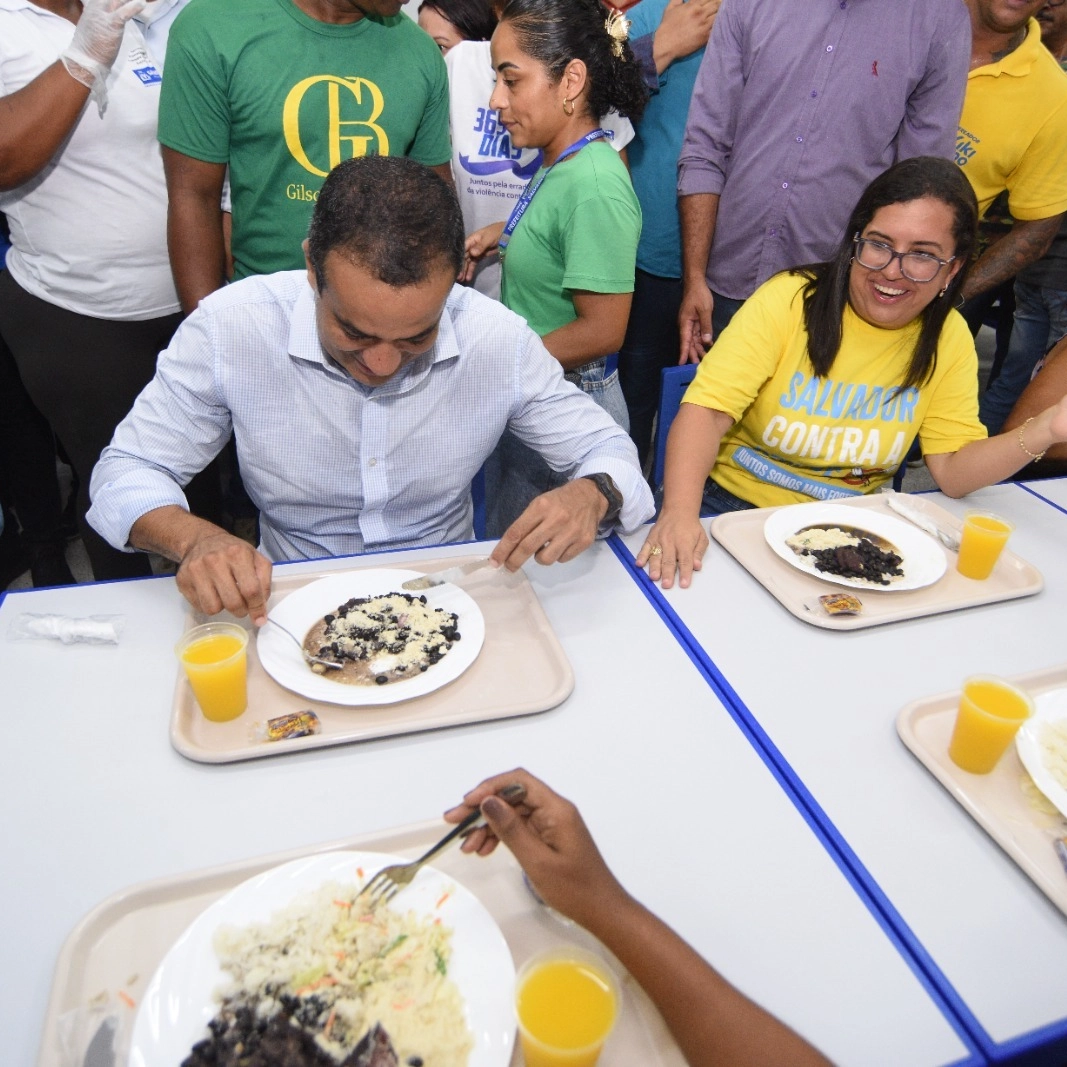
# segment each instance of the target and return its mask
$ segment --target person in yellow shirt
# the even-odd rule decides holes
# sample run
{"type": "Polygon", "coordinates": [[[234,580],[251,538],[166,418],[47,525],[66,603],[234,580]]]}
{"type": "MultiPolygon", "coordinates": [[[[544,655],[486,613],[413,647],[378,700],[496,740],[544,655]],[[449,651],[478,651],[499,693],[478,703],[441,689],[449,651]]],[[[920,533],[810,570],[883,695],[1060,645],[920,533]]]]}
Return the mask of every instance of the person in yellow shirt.
{"type": "Polygon", "coordinates": [[[1008,477],[1054,443],[1067,440],[1067,398],[1037,415],[1015,433],[988,439],[977,417],[977,357],[965,322],[952,308],[963,284],[975,239],[977,208],[974,193],[958,167],[942,158],[916,157],[892,166],[869,185],[854,209],[834,259],[776,274],[749,299],[702,362],[669,433],[662,510],[636,560],[654,580],[688,586],[708,544],[699,515],[756,507],[845,498],[876,490],[890,479],[917,435],[933,479],[944,493],[955,497],[1008,477]]]}
{"type": "Polygon", "coordinates": [[[983,252],[969,273],[961,294],[966,301],[995,288],[1044,255],[1055,236],[1067,206],[1067,79],[1056,60],[1042,43],[1040,23],[1033,17],[1044,5],[1042,0],[1008,4],[1003,0],[966,0],[972,23],[971,65],[956,144],[956,161],[975,190],[981,218],[1001,191],[1007,191],[1009,212],[1015,222],[1010,232],[983,252]]]}

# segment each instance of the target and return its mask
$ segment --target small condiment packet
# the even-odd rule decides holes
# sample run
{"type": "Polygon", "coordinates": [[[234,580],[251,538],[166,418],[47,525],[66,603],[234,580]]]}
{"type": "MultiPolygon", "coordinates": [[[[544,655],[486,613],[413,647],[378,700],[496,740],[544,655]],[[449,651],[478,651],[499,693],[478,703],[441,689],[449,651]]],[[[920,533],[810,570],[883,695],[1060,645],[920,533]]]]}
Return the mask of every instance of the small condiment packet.
{"type": "Polygon", "coordinates": [[[8,630],[8,638],[12,640],[29,640],[40,639],[57,640],[63,643],[117,644],[125,623],[125,615],[98,615],[86,617],[73,617],[49,614],[23,613],[14,620],[8,630]]]}
{"type": "Polygon", "coordinates": [[[859,598],[851,594],[843,593],[830,593],[804,601],[804,607],[809,611],[834,617],[841,616],[854,616],[862,613],[862,603],[859,598]]]}
{"type": "Polygon", "coordinates": [[[250,731],[253,740],[269,742],[296,738],[313,735],[321,732],[321,723],[315,712],[309,709],[287,714],[267,720],[266,724],[257,722],[252,724],[250,731]]]}

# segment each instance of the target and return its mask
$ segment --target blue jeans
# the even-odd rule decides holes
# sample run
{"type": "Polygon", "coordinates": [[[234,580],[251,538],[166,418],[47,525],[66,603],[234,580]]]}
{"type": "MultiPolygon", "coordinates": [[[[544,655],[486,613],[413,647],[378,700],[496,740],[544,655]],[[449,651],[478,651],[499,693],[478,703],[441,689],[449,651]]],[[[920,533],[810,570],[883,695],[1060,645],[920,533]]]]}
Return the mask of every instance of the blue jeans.
{"type": "Polygon", "coordinates": [[[741,299],[731,298],[717,293],[713,293],[712,329],[713,333],[713,341],[718,338],[721,333],[727,326],[745,301],[741,299]]]}
{"type": "MultiPolygon", "coordinates": [[[[553,470],[537,452],[526,445],[509,431],[505,432],[485,464],[486,532],[487,538],[499,538],[523,512],[536,496],[565,484],[569,479],[569,472],[560,473],[553,470]]],[[[624,429],[628,428],[626,407],[617,370],[604,377],[605,361],[600,359],[567,374],[567,378],[580,388],[624,429]]]]}
{"type": "Polygon", "coordinates": [[[639,460],[643,467],[651,448],[654,422],[658,409],[663,369],[677,364],[679,356],[678,314],[682,292],[681,279],[656,276],[637,269],[632,305],[625,338],[619,353],[619,377],[629,417],[630,436],[638,451],[639,460]]]}
{"type": "Polygon", "coordinates": [[[991,383],[980,400],[979,416],[991,436],[997,434],[1032,376],[1035,366],[1051,346],[1067,333],[1067,291],[1029,284],[1017,280],[1015,284],[1016,309],[1010,343],[998,376],[991,383]]]}
{"type": "Polygon", "coordinates": [[[709,477],[706,481],[702,496],[701,517],[706,517],[731,512],[753,509],[754,505],[738,497],[724,489],[709,477]]]}
{"type": "MultiPolygon", "coordinates": [[[[703,491],[700,512],[701,518],[714,516],[725,513],[753,509],[757,506],[736,496],[723,488],[709,476],[706,481],[703,491]]],[[[661,485],[654,494],[654,501],[657,517],[662,506],[663,500],[663,489],[661,485]]]]}

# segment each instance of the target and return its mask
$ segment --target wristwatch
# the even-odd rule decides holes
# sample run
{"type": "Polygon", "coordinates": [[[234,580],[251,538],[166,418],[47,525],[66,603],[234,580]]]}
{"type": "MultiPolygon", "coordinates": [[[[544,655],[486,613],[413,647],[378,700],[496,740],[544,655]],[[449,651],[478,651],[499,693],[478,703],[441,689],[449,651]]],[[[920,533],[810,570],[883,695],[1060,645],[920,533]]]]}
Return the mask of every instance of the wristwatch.
{"type": "Polygon", "coordinates": [[[581,476],[593,482],[597,489],[606,499],[608,506],[607,510],[601,520],[601,524],[612,523],[619,517],[623,504],[623,497],[611,476],[602,472],[581,476]]]}

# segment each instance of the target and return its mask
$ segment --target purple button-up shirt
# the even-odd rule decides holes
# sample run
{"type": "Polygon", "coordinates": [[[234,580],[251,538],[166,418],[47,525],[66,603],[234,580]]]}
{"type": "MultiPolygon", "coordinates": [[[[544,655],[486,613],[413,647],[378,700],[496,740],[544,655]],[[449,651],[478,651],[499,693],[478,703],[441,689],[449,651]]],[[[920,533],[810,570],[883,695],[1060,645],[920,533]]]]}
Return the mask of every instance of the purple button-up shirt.
{"type": "Polygon", "coordinates": [[[748,298],[758,285],[783,268],[831,258],[859,194],[874,177],[898,160],[924,154],[953,158],[956,132],[966,86],[971,40],[970,20],[963,0],[725,0],[718,14],[693,93],[679,165],[678,195],[720,194],[716,229],[706,275],[712,291],[734,298],[748,298]]]}

